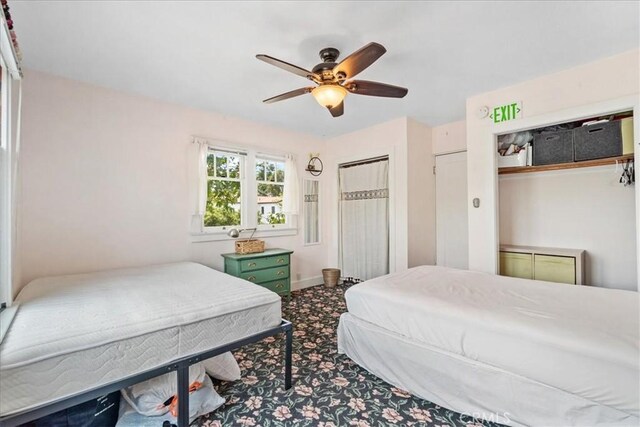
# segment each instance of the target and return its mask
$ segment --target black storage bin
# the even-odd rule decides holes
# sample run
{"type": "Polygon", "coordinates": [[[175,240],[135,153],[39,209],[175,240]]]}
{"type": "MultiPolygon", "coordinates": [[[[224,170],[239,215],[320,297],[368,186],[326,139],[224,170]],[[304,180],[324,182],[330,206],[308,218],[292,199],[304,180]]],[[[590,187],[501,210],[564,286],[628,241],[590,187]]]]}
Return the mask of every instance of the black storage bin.
{"type": "Polygon", "coordinates": [[[610,121],[612,122],[599,123],[574,129],[574,140],[575,160],[579,161],[603,158],[621,156],[623,151],[622,144],[622,135],[619,121],[610,121]]]}
{"type": "Polygon", "coordinates": [[[120,391],[117,391],[86,402],[60,411],[30,423],[23,425],[23,427],[111,427],[116,425],[118,419],[120,399],[121,395],[120,391]]]}
{"type": "Polygon", "coordinates": [[[573,135],[573,130],[560,130],[556,131],[542,133],[534,135],[533,148],[533,155],[532,160],[534,166],[573,162],[574,158],[573,135]]]}

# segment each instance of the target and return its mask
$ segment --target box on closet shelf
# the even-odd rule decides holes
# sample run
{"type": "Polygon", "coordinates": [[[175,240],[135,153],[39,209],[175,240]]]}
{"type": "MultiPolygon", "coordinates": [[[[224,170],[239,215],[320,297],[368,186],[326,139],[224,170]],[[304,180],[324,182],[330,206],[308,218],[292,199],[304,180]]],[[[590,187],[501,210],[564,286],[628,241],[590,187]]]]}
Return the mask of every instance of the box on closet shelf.
{"type": "Polygon", "coordinates": [[[528,145],[524,147],[517,153],[512,154],[503,156],[501,155],[498,156],[498,168],[510,167],[514,167],[525,166],[529,165],[528,161],[529,157],[530,146],[528,145]]]}
{"type": "Polygon", "coordinates": [[[543,132],[535,135],[533,143],[533,165],[538,166],[565,163],[569,163],[574,161],[574,137],[573,130],[569,129],[562,129],[560,130],[543,132]]]}
{"type": "Polygon", "coordinates": [[[620,120],[621,131],[622,137],[623,155],[632,154],[634,153],[634,128],[633,117],[627,117],[620,120]]]}
{"type": "Polygon", "coordinates": [[[581,161],[620,156],[623,154],[623,150],[621,121],[617,120],[607,122],[584,125],[578,128],[574,129],[574,139],[575,161],[581,161]]]}

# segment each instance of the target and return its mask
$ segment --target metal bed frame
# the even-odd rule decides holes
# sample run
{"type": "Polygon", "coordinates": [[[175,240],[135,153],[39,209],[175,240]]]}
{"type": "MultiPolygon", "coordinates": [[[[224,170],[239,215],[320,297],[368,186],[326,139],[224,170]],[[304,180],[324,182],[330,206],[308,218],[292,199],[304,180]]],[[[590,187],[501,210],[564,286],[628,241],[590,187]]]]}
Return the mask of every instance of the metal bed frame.
{"type": "Polygon", "coordinates": [[[261,340],[267,337],[282,333],[286,334],[285,347],[285,389],[290,389],[292,381],[291,369],[292,365],[292,322],[282,319],[280,325],[239,340],[211,349],[174,360],[166,364],[65,398],[37,407],[6,416],[0,418],[0,427],[14,427],[76,405],[141,382],[173,371],[177,372],[178,415],[177,419],[178,427],[189,427],[189,367],[198,362],[261,340]]]}

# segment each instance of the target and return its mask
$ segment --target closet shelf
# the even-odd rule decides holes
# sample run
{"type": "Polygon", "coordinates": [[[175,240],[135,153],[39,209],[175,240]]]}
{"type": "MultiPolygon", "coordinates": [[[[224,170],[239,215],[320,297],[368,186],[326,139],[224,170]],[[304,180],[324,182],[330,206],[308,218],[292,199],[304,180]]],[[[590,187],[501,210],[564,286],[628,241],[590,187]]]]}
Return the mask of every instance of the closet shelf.
{"type": "Polygon", "coordinates": [[[498,174],[505,174],[524,173],[539,172],[556,170],[582,168],[607,165],[616,163],[616,161],[621,162],[634,159],[634,154],[627,154],[627,155],[584,161],[549,165],[537,166],[528,166],[508,167],[498,168],[498,174]]]}

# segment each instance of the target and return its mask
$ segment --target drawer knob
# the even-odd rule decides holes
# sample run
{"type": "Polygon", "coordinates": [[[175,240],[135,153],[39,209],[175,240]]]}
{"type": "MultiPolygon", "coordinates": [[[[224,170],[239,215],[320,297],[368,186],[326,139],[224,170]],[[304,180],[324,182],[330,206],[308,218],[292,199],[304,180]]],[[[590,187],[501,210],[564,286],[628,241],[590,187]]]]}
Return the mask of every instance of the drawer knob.
{"type": "Polygon", "coordinates": [[[283,263],[286,261],[282,258],[279,258],[277,261],[277,263],[283,263]]]}
{"type": "Polygon", "coordinates": [[[249,276],[247,279],[248,281],[255,282],[256,278],[255,276],[249,276]]]}
{"type": "Polygon", "coordinates": [[[250,262],[249,264],[248,262],[248,267],[255,267],[257,264],[254,262],[250,262]]]}
{"type": "Polygon", "coordinates": [[[276,286],[277,289],[281,289],[284,288],[284,284],[280,283],[279,282],[276,286]]]}
{"type": "Polygon", "coordinates": [[[277,275],[280,276],[284,275],[286,273],[282,270],[281,270],[277,272],[277,275]]]}

